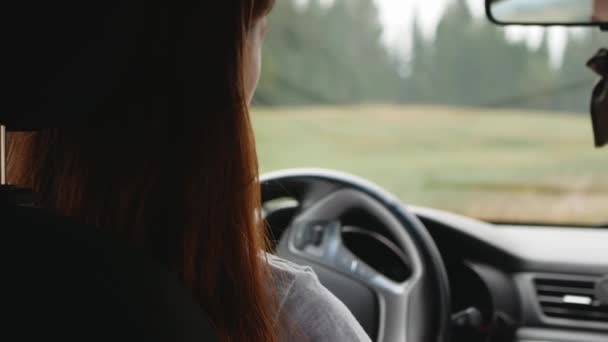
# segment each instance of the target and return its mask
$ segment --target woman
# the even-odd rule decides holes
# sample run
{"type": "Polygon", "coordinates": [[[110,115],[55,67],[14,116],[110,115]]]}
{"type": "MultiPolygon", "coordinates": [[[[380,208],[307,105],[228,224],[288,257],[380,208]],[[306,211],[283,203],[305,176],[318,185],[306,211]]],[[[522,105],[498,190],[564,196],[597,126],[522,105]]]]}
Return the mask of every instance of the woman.
{"type": "MultiPolygon", "coordinates": [[[[64,30],[59,37],[66,37],[64,56],[55,56],[61,64],[58,84],[78,84],[72,92],[85,94],[68,99],[93,108],[81,117],[70,117],[68,125],[33,133],[14,134],[10,137],[9,176],[10,183],[32,188],[40,195],[41,205],[86,223],[111,229],[113,234],[145,249],[178,272],[182,281],[209,315],[221,341],[365,341],[369,339],[346,307],[325,289],[311,271],[266,254],[264,232],[259,215],[260,202],[257,161],[248,110],[259,76],[262,43],[266,30],[266,15],[272,7],[272,0],[241,0],[186,3],[123,0],[94,5],[69,2],[69,6],[88,6],[78,9],[82,15],[53,18],[64,30]]],[[[49,88],[55,99],[66,98],[66,93],[49,88]]]]}

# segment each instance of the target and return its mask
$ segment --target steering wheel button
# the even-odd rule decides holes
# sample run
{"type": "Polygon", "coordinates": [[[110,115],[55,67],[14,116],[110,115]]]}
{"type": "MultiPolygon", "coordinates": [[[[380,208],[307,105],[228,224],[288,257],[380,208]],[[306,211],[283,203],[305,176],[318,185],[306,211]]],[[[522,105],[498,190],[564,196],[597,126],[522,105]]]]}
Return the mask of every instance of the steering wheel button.
{"type": "Polygon", "coordinates": [[[321,245],[323,241],[324,231],[324,227],[320,225],[314,225],[310,230],[310,241],[313,245],[317,246],[321,245]]]}
{"type": "Polygon", "coordinates": [[[305,248],[307,244],[305,230],[303,229],[296,229],[293,240],[293,242],[296,248],[301,250],[305,248]]]}

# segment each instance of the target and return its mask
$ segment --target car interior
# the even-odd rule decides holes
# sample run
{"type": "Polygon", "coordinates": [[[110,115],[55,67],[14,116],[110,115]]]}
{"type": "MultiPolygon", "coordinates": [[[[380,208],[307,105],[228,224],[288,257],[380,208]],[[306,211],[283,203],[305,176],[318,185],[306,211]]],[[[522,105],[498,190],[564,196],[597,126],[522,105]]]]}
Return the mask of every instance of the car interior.
{"type": "MultiPolygon", "coordinates": [[[[406,203],[390,189],[363,177],[323,167],[295,168],[268,171],[261,176],[262,208],[274,254],[295,263],[311,267],[324,285],[347,306],[374,342],[608,342],[608,231],[604,225],[591,226],[566,223],[498,222],[416,203],[406,203]]],[[[48,88],[37,89],[30,84],[49,84],[43,68],[53,68],[49,59],[33,68],[25,86],[18,78],[24,76],[2,68],[2,97],[0,125],[0,226],[3,230],[4,282],[9,284],[3,301],[8,317],[5,333],[21,340],[46,339],[77,340],[216,341],[209,319],[171,273],[139,251],[106,237],[99,231],[33,207],[34,193],[6,184],[6,143],[7,131],[37,131],[67,120],[65,116],[47,114],[61,112],[74,113],[83,108],[64,99],[49,103],[42,101],[48,88]]],[[[584,26],[600,32],[608,29],[608,0],[486,0],[484,10],[488,20],[500,26],[584,26]],[[601,16],[603,5],[607,16],[601,16]]],[[[608,142],[608,63],[601,51],[589,64],[600,78],[591,92],[589,137],[593,137],[597,149],[608,142]]],[[[62,84],[70,95],[84,91],[62,84]]],[[[44,54],[31,59],[45,61],[44,54]]]]}

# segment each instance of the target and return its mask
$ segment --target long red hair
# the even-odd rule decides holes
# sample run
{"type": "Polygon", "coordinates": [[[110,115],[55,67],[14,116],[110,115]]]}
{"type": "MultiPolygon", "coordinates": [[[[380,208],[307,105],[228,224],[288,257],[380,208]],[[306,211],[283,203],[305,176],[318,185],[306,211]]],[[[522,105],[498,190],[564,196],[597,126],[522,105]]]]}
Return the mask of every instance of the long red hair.
{"type": "Polygon", "coordinates": [[[124,69],[116,71],[121,78],[113,87],[112,94],[100,103],[98,112],[90,114],[78,124],[31,133],[12,133],[9,140],[9,182],[32,188],[40,194],[41,205],[86,223],[109,229],[118,236],[146,249],[152,255],[176,270],[184,283],[208,314],[222,341],[276,341],[276,305],[272,289],[273,282],[264,258],[265,234],[259,214],[260,200],[256,152],[245,95],[243,73],[245,46],[249,32],[256,21],[270,10],[273,0],[231,0],[182,4],[153,11],[156,16],[143,19],[137,27],[138,42],[125,57],[124,69]]]}

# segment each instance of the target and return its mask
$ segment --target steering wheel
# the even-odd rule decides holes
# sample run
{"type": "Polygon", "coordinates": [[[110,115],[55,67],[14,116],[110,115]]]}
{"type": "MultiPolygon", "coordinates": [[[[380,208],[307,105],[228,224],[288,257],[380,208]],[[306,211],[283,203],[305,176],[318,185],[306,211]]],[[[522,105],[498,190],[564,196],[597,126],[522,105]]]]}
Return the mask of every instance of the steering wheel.
{"type": "Polygon", "coordinates": [[[333,171],[316,169],[293,169],[274,172],[261,176],[264,217],[268,222],[282,216],[286,218],[284,230],[279,232],[272,226],[275,235],[280,234],[275,253],[279,256],[290,261],[312,267],[323,284],[345,303],[373,340],[381,342],[448,342],[451,324],[450,292],[446,270],[438,249],[421,221],[393,196],[378,186],[354,176],[333,171]],[[401,261],[400,265],[407,265],[407,271],[387,269],[373,259],[377,254],[390,255],[401,261]],[[361,236],[359,243],[347,241],[346,236],[361,236]],[[373,256],[366,250],[373,247],[378,248],[373,256]]]}

